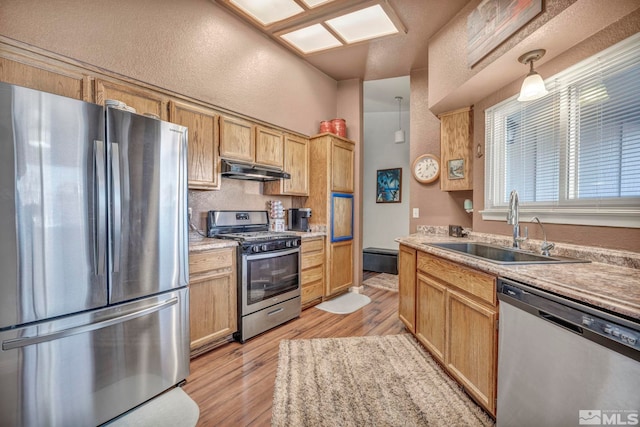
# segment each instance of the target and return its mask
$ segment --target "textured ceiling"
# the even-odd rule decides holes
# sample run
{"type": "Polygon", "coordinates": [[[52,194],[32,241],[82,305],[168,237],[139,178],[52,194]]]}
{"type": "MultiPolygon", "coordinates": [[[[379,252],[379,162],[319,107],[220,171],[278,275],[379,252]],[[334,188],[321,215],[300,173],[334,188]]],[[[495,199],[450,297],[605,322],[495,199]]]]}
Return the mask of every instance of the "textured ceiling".
{"type": "MultiPolygon", "coordinates": [[[[304,56],[303,59],[337,81],[359,78],[367,82],[371,81],[371,85],[365,85],[365,111],[372,112],[397,111],[398,105],[395,96],[403,96],[402,110],[409,110],[409,79],[393,79],[402,76],[408,76],[411,70],[428,68],[428,40],[448,22],[467,4],[469,0],[386,0],[395,11],[398,17],[405,27],[407,32],[351,46],[348,46],[304,56]]],[[[344,7],[363,2],[362,0],[348,0],[341,2],[344,7]]],[[[251,25],[246,19],[247,25],[251,25]]]]}

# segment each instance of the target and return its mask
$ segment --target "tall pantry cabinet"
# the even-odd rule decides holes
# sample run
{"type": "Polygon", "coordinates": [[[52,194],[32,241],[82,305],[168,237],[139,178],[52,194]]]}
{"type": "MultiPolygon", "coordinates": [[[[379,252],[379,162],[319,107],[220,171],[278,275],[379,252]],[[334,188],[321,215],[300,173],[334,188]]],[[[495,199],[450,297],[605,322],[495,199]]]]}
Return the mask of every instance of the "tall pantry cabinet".
{"type": "Polygon", "coordinates": [[[310,172],[309,195],[306,206],[312,209],[311,224],[327,225],[327,237],[325,241],[325,251],[327,258],[325,279],[325,296],[332,296],[345,291],[353,284],[353,263],[354,251],[353,238],[354,190],[354,169],[355,165],[354,142],[336,135],[325,133],[310,138],[310,172]]]}

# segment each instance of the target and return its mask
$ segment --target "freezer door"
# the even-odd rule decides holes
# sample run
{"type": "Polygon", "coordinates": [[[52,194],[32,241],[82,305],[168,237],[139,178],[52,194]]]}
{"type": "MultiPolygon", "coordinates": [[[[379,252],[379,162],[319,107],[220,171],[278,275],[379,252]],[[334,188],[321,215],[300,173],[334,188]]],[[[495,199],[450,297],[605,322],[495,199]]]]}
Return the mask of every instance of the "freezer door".
{"type": "Polygon", "coordinates": [[[0,402],[1,426],[96,426],[116,417],[182,381],[189,375],[189,345],[188,288],[177,291],[61,319],[37,324],[0,333],[0,402]]]}
{"type": "Polygon", "coordinates": [[[187,128],[122,110],[107,108],[107,135],[111,177],[111,265],[110,304],[186,286],[188,280],[187,175],[186,163],[187,128]]]}
{"type": "Polygon", "coordinates": [[[0,328],[36,321],[106,305],[107,299],[105,258],[106,248],[106,218],[98,214],[101,204],[106,203],[105,192],[100,195],[99,188],[106,186],[105,165],[103,110],[97,105],[16,86],[0,82],[0,328]]]}

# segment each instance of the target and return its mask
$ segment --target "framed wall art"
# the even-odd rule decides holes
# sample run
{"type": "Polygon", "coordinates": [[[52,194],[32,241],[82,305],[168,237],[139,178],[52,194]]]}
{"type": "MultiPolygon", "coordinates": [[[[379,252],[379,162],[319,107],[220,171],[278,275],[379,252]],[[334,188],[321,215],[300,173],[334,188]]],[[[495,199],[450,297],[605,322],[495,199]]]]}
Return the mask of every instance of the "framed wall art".
{"type": "Polygon", "coordinates": [[[483,0],[471,13],[467,19],[467,43],[468,63],[470,68],[500,44],[506,40],[541,12],[543,8],[543,0],[483,0]]]}
{"type": "Polygon", "coordinates": [[[457,179],[464,179],[464,159],[454,159],[448,161],[448,179],[452,180],[457,179]]]}
{"type": "Polygon", "coordinates": [[[376,203],[401,203],[402,172],[402,168],[395,168],[393,169],[377,170],[376,179],[377,177],[376,192],[376,203]]]}

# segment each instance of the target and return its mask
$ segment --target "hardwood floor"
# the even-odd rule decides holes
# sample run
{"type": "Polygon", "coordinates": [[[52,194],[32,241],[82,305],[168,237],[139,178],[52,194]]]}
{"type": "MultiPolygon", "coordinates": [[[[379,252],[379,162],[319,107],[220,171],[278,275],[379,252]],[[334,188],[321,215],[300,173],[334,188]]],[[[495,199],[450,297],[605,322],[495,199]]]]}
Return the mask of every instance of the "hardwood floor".
{"type": "Polygon", "coordinates": [[[398,293],[369,287],[365,287],[364,294],[371,298],[372,302],[356,312],[346,315],[331,314],[313,307],[303,311],[300,317],[250,340],[243,344],[235,342],[224,345],[191,361],[191,374],[183,388],[199,406],[200,410],[199,426],[269,426],[271,421],[271,408],[278,358],[278,347],[281,339],[299,339],[397,334],[406,332],[404,326],[398,318],[398,293]]]}

